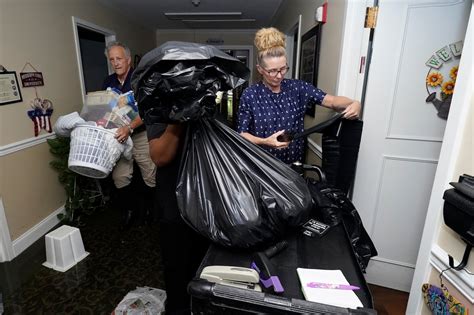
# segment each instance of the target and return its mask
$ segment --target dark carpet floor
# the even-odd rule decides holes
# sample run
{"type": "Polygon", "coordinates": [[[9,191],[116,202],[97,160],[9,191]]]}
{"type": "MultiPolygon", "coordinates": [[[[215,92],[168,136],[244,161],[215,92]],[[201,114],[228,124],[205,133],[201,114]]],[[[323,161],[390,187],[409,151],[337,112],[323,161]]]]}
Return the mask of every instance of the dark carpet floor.
{"type": "MultiPolygon", "coordinates": [[[[83,218],[83,223],[79,226],[85,248],[90,254],[86,258],[64,273],[42,266],[46,259],[45,238],[43,237],[11,262],[0,263],[0,315],[3,306],[5,315],[28,314],[111,314],[115,308],[127,293],[138,287],[146,286],[164,289],[163,277],[158,244],[158,225],[136,225],[125,231],[120,228],[120,214],[110,209],[105,209],[83,218]]],[[[384,288],[377,290],[371,285],[376,310],[381,314],[403,314],[409,294],[384,288]]]]}
{"type": "Polygon", "coordinates": [[[46,261],[46,254],[44,237],[11,262],[0,263],[0,292],[3,296],[4,314],[110,314],[128,292],[138,287],[147,286],[157,288],[164,288],[158,241],[158,231],[156,225],[135,226],[125,232],[120,229],[120,218],[118,213],[106,208],[84,219],[80,229],[86,251],[91,254],[66,272],[59,272],[41,265],[46,261]]]}

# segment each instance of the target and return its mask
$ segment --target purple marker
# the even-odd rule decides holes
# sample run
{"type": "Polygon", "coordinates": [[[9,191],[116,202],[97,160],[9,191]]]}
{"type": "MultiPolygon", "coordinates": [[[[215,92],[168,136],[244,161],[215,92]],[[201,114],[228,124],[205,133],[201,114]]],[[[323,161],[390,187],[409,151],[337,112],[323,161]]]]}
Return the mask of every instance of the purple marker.
{"type": "Polygon", "coordinates": [[[361,288],[353,285],[337,284],[324,283],[316,282],[309,282],[308,284],[307,282],[307,287],[314,288],[331,289],[350,290],[358,290],[361,288]]]}

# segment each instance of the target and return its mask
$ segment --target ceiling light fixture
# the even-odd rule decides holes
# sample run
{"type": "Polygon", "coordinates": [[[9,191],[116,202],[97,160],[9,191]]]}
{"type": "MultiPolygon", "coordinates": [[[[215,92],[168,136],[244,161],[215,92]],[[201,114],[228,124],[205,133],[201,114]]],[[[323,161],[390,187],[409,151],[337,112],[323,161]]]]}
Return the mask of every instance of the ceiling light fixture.
{"type": "Polygon", "coordinates": [[[201,20],[202,19],[210,19],[217,18],[221,19],[232,18],[238,17],[242,15],[242,12],[164,12],[166,13],[162,13],[169,19],[172,20],[197,19],[201,20]]]}
{"type": "Polygon", "coordinates": [[[200,23],[213,22],[254,22],[257,20],[255,19],[183,19],[182,22],[187,23],[196,23],[202,22],[200,23]]]}

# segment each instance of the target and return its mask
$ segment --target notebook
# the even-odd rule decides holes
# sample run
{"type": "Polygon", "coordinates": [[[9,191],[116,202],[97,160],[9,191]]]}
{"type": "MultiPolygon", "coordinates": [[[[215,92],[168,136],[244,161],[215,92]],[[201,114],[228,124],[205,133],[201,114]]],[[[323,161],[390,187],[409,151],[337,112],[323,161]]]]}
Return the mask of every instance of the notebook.
{"type": "Polygon", "coordinates": [[[306,300],[314,302],[337,306],[347,308],[351,308],[355,309],[358,307],[364,307],[357,295],[352,290],[334,289],[328,289],[308,287],[307,284],[311,282],[315,282],[331,284],[336,284],[349,285],[349,283],[345,277],[341,270],[308,269],[302,268],[297,268],[297,272],[301,285],[302,290],[306,300]]]}

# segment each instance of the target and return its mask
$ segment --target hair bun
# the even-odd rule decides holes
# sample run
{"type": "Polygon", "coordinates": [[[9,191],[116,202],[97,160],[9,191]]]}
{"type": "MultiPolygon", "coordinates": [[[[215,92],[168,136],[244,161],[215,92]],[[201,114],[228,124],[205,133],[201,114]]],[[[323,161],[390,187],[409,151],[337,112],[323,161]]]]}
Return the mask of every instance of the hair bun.
{"type": "Polygon", "coordinates": [[[277,47],[281,47],[285,48],[286,45],[285,40],[285,35],[274,27],[268,28],[262,28],[256,33],[254,43],[258,51],[265,51],[277,47]]]}

